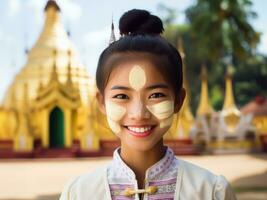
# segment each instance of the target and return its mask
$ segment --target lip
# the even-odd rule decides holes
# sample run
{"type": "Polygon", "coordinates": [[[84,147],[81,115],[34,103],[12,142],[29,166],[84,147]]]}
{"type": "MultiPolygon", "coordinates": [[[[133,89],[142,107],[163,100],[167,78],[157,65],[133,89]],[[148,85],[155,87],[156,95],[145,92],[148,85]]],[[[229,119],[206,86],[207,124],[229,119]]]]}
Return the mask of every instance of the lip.
{"type": "MultiPolygon", "coordinates": [[[[127,126],[124,126],[124,127],[129,134],[135,137],[142,138],[149,137],[147,136],[151,135],[154,130],[154,128],[157,126],[153,125],[149,125],[153,127],[151,129],[147,131],[142,133],[141,135],[141,133],[137,133],[128,129],[127,126]]],[[[142,127],[146,125],[144,125],[131,125],[131,127],[142,127]]],[[[148,126],[147,124],[146,126],[148,126]]]]}
{"type": "Polygon", "coordinates": [[[140,125],[124,125],[124,127],[129,127],[127,126],[134,127],[141,127],[152,126],[152,128],[156,126],[156,125],[147,124],[144,124],[140,125]]]}

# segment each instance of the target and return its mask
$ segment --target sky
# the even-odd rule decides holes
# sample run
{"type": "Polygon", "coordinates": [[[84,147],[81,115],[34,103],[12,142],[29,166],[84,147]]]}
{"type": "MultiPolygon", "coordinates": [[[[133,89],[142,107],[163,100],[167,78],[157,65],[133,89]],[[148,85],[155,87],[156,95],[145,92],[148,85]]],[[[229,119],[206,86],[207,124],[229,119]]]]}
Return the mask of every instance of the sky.
{"type": "MultiPolygon", "coordinates": [[[[178,14],[177,23],[183,23],[186,21],[184,12],[187,7],[195,3],[195,0],[111,0],[99,0],[95,1],[89,0],[56,0],[61,9],[61,16],[62,22],[65,28],[70,31],[70,38],[78,51],[82,62],[86,67],[89,73],[94,76],[99,55],[103,49],[107,46],[110,35],[110,30],[112,15],[115,27],[115,33],[117,38],[119,37],[118,30],[118,22],[121,15],[126,11],[135,8],[145,9],[158,16],[164,17],[164,13],[159,8],[159,4],[162,3],[168,7],[176,9],[178,14]]],[[[15,76],[21,69],[25,65],[27,58],[25,54],[25,48],[30,49],[34,45],[42,30],[44,19],[44,10],[47,0],[0,0],[0,11],[1,15],[0,20],[0,101],[2,100],[8,87],[12,82],[15,76]]],[[[253,0],[253,5],[252,9],[257,13],[258,17],[251,22],[255,30],[262,33],[261,40],[257,50],[261,53],[267,55],[267,11],[267,0],[253,0]]]]}

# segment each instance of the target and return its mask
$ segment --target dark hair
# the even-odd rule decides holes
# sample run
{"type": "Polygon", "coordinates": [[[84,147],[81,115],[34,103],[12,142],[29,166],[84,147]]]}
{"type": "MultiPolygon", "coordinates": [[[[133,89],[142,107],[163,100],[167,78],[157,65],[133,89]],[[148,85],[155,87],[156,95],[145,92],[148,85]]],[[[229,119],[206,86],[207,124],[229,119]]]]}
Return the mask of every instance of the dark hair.
{"type": "Polygon", "coordinates": [[[164,29],[163,28],[162,21],[156,15],[151,15],[148,11],[133,9],[123,14],[119,22],[120,33],[121,35],[120,39],[110,44],[101,54],[98,63],[96,74],[96,84],[100,92],[103,93],[112,69],[119,64],[123,62],[128,61],[131,59],[137,59],[146,58],[160,70],[165,75],[166,79],[173,87],[175,93],[179,93],[182,87],[183,78],[182,71],[182,60],[180,55],[176,48],[171,45],[167,40],[160,36],[164,29]]]}

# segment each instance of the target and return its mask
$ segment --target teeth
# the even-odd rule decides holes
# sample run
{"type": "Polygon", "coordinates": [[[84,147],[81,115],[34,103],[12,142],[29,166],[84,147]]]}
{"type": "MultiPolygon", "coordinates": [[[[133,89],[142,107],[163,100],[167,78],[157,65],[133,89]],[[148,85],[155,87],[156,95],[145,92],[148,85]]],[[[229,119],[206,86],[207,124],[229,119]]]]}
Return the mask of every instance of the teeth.
{"type": "Polygon", "coordinates": [[[139,133],[142,133],[148,131],[152,128],[152,126],[140,127],[141,128],[137,127],[130,127],[128,126],[127,128],[132,131],[139,133]]]}

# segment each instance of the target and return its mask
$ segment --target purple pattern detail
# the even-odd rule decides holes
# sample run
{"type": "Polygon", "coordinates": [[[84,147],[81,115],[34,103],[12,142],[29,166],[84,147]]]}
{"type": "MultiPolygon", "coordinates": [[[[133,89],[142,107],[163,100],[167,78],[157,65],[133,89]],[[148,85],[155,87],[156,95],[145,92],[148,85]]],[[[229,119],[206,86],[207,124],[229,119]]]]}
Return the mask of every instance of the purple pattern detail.
{"type": "Polygon", "coordinates": [[[149,181],[149,186],[156,186],[167,185],[176,183],[176,178],[172,178],[172,179],[161,180],[153,181],[149,181]]]}
{"type": "Polygon", "coordinates": [[[134,186],[130,184],[109,184],[110,190],[123,190],[127,188],[134,188],[134,186]]]}
{"type": "MultiPolygon", "coordinates": [[[[165,155],[162,159],[147,170],[147,180],[148,186],[157,186],[161,188],[159,193],[152,194],[147,196],[149,200],[174,200],[174,188],[170,190],[166,191],[162,189],[169,185],[174,185],[175,187],[176,181],[176,175],[168,176],[163,175],[168,173],[170,169],[176,169],[172,166],[175,164],[175,156],[172,150],[168,148],[165,155]]],[[[112,173],[115,172],[115,178],[109,185],[112,200],[134,200],[134,195],[130,197],[123,196],[121,192],[123,192],[126,188],[130,188],[135,189],[136,179],[134,172],[124,163],[119,154],[119,148],[113,153],[113,163],[110,169],[112,173]],[[121,176],[124,183],[115,180],[118,179],[119,181],[121,176]]]]}
{"type": "Polygon", "coordinates": [[[169,168],[175,157],[173,152],[172,150],[168,148],[164,157],[164,158],[147,170],[149,170],[149,175],[150,173],[149,178],[152,179],[153,179],[160,174],[163,173],[169,168]]]}

